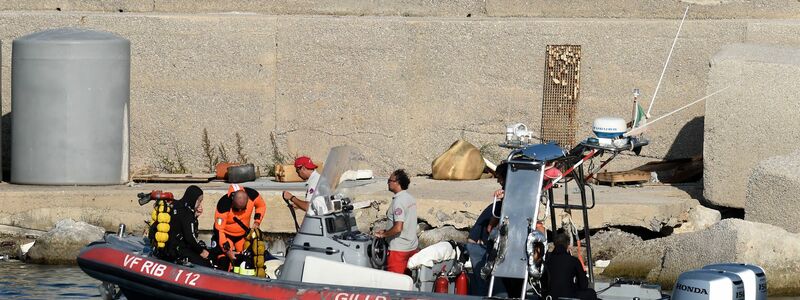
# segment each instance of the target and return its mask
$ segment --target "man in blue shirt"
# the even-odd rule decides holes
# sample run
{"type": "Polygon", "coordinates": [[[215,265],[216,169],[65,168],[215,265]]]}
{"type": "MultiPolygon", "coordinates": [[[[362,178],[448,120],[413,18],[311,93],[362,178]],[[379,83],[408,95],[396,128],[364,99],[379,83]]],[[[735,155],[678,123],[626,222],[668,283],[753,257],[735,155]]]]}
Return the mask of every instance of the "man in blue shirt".
{"type": "MultiPolygon", "coordinates": [[[[469,288],[469,294],[479,296],[488,296],[488,291],[489,283],[481,277],[481,270],[486,263],[487,253],[487,249],[489,242],[489,234],[492,229],[492,224],[496,224],[497,218],[494,217],[500,215],[504,193],[505,178],[507,170],[507,163],[502,163],[496,167],[495,174],[497,181],[502,187],[494,192],[494,200],[496,203],[489,204],[480,215],[470,230],[467,243],[467,248],[472,266],[472,271],[469,288]],[[492,210],[494,206],[494,214],[492,210]]],[[[505,291],[500,280],[495,280],[494,294],[505,291]]]]}

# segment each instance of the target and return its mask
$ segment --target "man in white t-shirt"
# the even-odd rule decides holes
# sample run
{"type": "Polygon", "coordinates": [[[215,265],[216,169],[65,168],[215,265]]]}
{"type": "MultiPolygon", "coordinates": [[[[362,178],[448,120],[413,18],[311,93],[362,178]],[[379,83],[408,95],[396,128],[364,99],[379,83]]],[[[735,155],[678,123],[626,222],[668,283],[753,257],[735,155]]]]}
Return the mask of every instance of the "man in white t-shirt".
{"type": "Polygon", "coordinates": [[[311,197],[313,196],[316,190],[318,182],[320,178],[320,174],[316,171],[317,167],[309,157],[305,156],[301,156],[295,159],[294,165],[299,176],[301,178],[306,181],[306,190],[305,199],[301,199],[287,191],[283,191],[283,198],[291,202],[294,208],[306,211],[307,215],[320,215],[327,212],[327,206],[324,202],[324,199],[316,200],[312,201],[311,197]]]}
{"type": "Polygon", "coordinates": [[[391,203],[386,213],[387,218],[390,222],[387,229],[376,231],[374,235],[379,238],[386,238],[388,245],[388,254],[386,266],[386,270],[395,273],[411,275],[410,271],[407,267],[407,262],[412,255],[418,252],[417,219],[417,208],[415,198],[406,191],[410,185],[410,180],[407,174],[402,168],[394,171],[387,181],[388,190],[394,193],[391,203]]]}

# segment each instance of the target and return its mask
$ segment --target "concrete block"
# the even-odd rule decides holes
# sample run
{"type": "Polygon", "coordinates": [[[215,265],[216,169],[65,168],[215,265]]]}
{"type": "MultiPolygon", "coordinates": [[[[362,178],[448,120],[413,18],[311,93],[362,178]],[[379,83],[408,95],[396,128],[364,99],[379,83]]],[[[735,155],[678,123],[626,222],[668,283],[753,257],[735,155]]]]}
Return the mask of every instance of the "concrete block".
{"type": "Polygon", "coordinates": [[[800,193],[800,151],[796,151],[788,155],[771,157],[757,164],[749,180],[745,209],[745,219],[749,221],[771,224],[785,229],[790,232],[800,233],[800,225],[795,219],[800,212],[800,204],[797,200],[800,193]]]}
{"type": "Polygon", "coordinates": [[[756,44],[734,44],[725,47],[712,58],[707,92],[712,92],[729,86],[729,89],[706,102],[704,153],[704,197],[713,204],[728,207],[744,208],[748,179],[757,163],[766,158],[789,153],[797,148],[795,141],[800,139],[800,119],[795,115],[800,109],[800,102],[796,101],[796,95],[800,94],[800,86],[796,84],[800,78],[800,49],[756,44]]]}
{"type": "Polygon", "coordinates": [[[689,211],[687,221],[679,227],[675,228],[673,234],[685,233],[699,231],[706,229],[715,224],[721,220],[721,215],[720,211],[705,207],[700,204],[689,211]]]}

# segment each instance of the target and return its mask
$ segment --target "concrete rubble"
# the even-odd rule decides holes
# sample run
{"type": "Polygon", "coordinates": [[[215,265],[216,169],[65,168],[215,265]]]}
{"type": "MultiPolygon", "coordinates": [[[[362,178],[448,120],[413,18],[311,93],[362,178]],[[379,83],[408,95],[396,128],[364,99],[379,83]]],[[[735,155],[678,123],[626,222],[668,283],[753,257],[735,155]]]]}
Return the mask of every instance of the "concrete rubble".
{"type": "Polygon", "coordinates": [[[800,295],[800,283],[797,279],[797,273],[800,268],[800,235],[788,232],[782,228],[767,224],[750,222],[738,219],[725,219],[705,230],[689,233],[673,235],[667,237],[635,243],[614,257],[608,267],[604,270],[603,275],[610,277],[643,278],[649,282],[661,284],[665,288],[672,287],[680,273],[714,263],[733,262],[756,264],[764,268],[767,275],[770,296],[791,295],[800,295]]]}

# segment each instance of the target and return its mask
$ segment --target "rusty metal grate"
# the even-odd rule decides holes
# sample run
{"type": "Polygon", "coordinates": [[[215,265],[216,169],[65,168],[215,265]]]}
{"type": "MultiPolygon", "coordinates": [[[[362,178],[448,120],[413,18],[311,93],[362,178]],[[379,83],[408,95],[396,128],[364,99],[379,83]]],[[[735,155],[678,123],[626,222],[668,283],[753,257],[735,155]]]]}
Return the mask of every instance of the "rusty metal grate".
{"type": "Polygon", "coordinates": [[[543,142],[556,141],[561,147],[569,149],[575,146],[576,126],[576,113],[580,88],[580,63],[581,45],[548,45],[546,51],[544,73],[542,108],[541,137],[543,142]]]}

